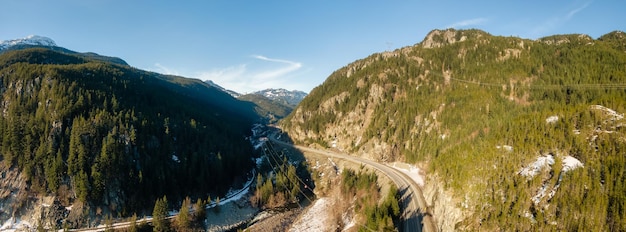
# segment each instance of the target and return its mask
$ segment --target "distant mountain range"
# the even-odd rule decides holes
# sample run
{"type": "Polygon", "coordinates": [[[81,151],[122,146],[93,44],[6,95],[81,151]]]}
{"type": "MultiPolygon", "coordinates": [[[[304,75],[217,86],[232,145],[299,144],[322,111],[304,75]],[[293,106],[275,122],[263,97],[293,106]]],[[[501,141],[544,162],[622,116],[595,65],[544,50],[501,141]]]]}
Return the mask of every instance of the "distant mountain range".
{"type": "Polygon", "coordinates": [[[128,65],[125,61],[119,58],[115,57],[102,56],[96,53],[90,52],[82,53],[66,49],[67,48],[59,47],[55,42],[55,41],[47,37],[34,35],[31,35],[24,38],[18,39],[6,40],[0,41],[0,54],[13,50],[17,50],[29,48],[44,48],[48,49],[65,54],[74,55],[82,58],[86,58],[90,60],[94,60],[103,61],[116,64],[124,65],[128,65]]]}
{"type": "MultiPolygon", "coordinates": [[[[0,41],[0,54],[12,50],[36,47],[42,47],[68,54],[78,55],[82,57],[115,63],[117,64],[128,65],[124,60],[116,57],[109,57],[90,52],[86,53],[81,53],[73,51],[57,46],[56,42],[50,38],[36,35],[30,35],[24,38],[0,41]]],[[[288,106],[291,108],[295,107],[308,94],[302,91],[296,90],[291,91],[281,88],[276,89],[272,88],[258,91],[249,94],[261,95],[272,101],[288,106]]],[[[222,91],[236,98],[246,95],[225,88],[210,80],[206,80],[205,83],[222,91]]],[[[247,98],[249,100],[254,98],[247,98]]]]}
{"type": "Polygon", "coordinates": [[[282,104],[294,107],[298,105],[307,95],[307,93],[302,91],[296,90],[288,90],[281,88],[270,88],[253,92],[248,94],[242,94],[232,90],[227,89],[219,85],[211,80],[207,80],[206,83],[222,91],[227,93],[236,98],[240,98],[242,96],[251,94],[263,96],[268,99],[274,101],[278,102],[282,104]]]}
{"type": "Polygon", "coordinates": [[[46,37],[34,35],[31,35],[24,38],[18,39],[8,40],[4,41],[0,41],[0,51],[15,46],[27,45],[36,46],[40,46],[55,47],[57,46],[55,42],[51,39],[46,37]]]}
{"type": "Polygon", "coordinates": [[[305,92],[297,90],[292,90],[292,91],[281,88],[276,89],[272,88],[261,90],[246,94],[241,94],[223,87],[208,79],[205,83],[240,100],[250,102],[254,104],[256,113],[262,116],[272,122],[274,122],[287,116],[307,95],[305,92]]]}
{"type": "Polygon", "coordinates": [[[307,95],[305,92],[297,90],[290,91],[282,88],[276,89],[271,88],[254,92],[251,94],[261,95],[269,99],[288,105],[296,107],[307,95]]]}

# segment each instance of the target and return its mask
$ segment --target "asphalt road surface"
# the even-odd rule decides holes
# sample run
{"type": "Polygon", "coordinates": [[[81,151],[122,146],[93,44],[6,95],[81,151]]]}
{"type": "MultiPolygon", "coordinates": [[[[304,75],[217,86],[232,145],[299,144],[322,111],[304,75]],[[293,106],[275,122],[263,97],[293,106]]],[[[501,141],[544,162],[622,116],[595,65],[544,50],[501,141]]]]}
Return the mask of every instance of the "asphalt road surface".
{"type": "Polygon", "coordinates": [[[271,138],[272,141],[280,145],[293,147],[304,151],[318,154],[333,158],[346,160],[360,165],[361,164],[375,168],[389,177],[398,187],[399,192],[402,194],[401,199],[403,207],[402,217],[404,222],[403,224],[402,231],[420,231],[433,232],[437,231],[436,227],[431,214],[426,211],[427,205],[422,192],[421,187],[416,184],[412,179],[405,174],[395,169],[383,164],[370,160],[362,158],[325,150],[319,150],[287,143],[271,138]]]}

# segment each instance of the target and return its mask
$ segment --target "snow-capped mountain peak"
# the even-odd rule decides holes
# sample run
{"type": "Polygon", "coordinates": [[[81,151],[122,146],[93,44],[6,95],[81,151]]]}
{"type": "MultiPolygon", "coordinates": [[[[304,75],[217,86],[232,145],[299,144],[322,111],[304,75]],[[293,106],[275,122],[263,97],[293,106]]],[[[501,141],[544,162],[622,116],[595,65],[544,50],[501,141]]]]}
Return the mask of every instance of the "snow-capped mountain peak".
{"type": "Polygon", "coordinates": [[[13,46],[20,45],[25,45],[46,46],[51,46],[49,47],[57,46],[55,42],[51,39],[47,37],[40,36],[34,35],[30,35],[24,38],[9,40],[4,40],[0,41],[0,50],[6,49],[13,46]]]}
{"type": "Polygon", "coordinates": [[[257,91],[252,93],[264,96],[270,99],[280,101],[289,105],[293,105],[294,106],[298,104],[307,94],[306,92],[295,90],[291,91],[284,89],[280,88],[276,89],[271,88],[259,91],[257,91]]]}

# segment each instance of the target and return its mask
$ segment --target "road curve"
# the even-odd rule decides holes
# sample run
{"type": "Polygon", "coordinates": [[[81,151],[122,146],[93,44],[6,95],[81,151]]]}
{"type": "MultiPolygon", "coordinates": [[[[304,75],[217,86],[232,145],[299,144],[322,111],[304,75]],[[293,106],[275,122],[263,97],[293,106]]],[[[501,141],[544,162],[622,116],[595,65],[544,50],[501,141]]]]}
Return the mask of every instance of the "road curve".
{"type": "Polygon", "coordinates": [[[388,176],[398,187],[399,191],[402,195],[401,198],[404,211],[402,215],[404,220],[403,231],[420,231],[433,232],[437,231],[431,214],[426,211],[427,207],[427,204],[423,196],[421,188],[409,177],[405,174],[384,164],[362,158],[334,152],[325,150],[319,150],[283,142],[270,137],[271,141],[281,145],[293,147],[304,151],[318,154],[333,158],[349,161],[357,164],[361,164],[372,167],[388,176]]]}

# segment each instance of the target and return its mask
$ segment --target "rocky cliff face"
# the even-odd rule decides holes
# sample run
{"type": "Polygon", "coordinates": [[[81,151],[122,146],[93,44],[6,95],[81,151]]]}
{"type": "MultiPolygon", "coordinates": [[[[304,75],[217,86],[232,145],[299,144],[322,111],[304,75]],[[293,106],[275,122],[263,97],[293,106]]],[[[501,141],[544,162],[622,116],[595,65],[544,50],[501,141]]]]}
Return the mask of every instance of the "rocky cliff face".
{"type": "MultiPolygon", "coordinates": [[[[431,180],[437,183],[427,184],[424,191],[431,204],[440,228],[478,230],[484,228],[495,230],[512,227],[518,230],[604,229],[604,216],[594,222],[572,225],[571,221],[579,221],[573,216],[569,220],[557,216],[557,211],[566,208],[574,213],[568,215],[591,213],[591,204],[610,211],[611,205],[602,203],[610,198],[608,193],[583,201],[564,192],[584,192],[580,186],[584,182],[589,186],[607,182],[594,174],[590,162],[602,170],[615,156],[614,150],[623,145],[625,135],[620,131],[594,136],[595,132],[580,132],[597,125],[602,116],[588,108],[599,104],[619,114],[626,111],[626,77],[623,70],[626,63],[623,32],[612,32],[596,40],[581,34],[549,36],[538,40],[493,36],[480,30],[434,30],[426,36],[423,42],[390,52],[378,53],[349,64],[330,75],[324,83],[313,90],[282,123],[283,128],[296,143],[332,148],[382,162],[402,161],[421,164],[434,176],[431,180]],[[526,179],[518,174],[520,168],[536,159],[538,154],[561,153],[552,172],[562,173],[565,182],[556,181],[561,174],[540,175],[526,179]],[[533,203],[532,197],[545,190],[544,183],[561,185],[554,193],[549,205],[533,203]],[[572,156],[586,166],[566,174],[558,162],[572,156]],[[546,124],[545,120],[554,115],[558,115],[556,122],[546,124]],[[572,207],[582,202],[590,206],[590,209],[572,207]],[[605,142],[588,138],[599,138],[605,142]]],[[[623,165],[612,166],[618,173],[626,169],[623,165]]],[[[613,222],[613,227],[621,225],[620,222],[613,222]]]]}
{"type": "Polygon", "coordinates": [[[22,207],[23,202],[28,196],[27,186],[28,186],[26,182],[27,178],[15,168],[6,167],[8,166],[0,161],[0,176],[3,178],[0,178],[0,221],[3,222],[14,216],[22,207]]]}

